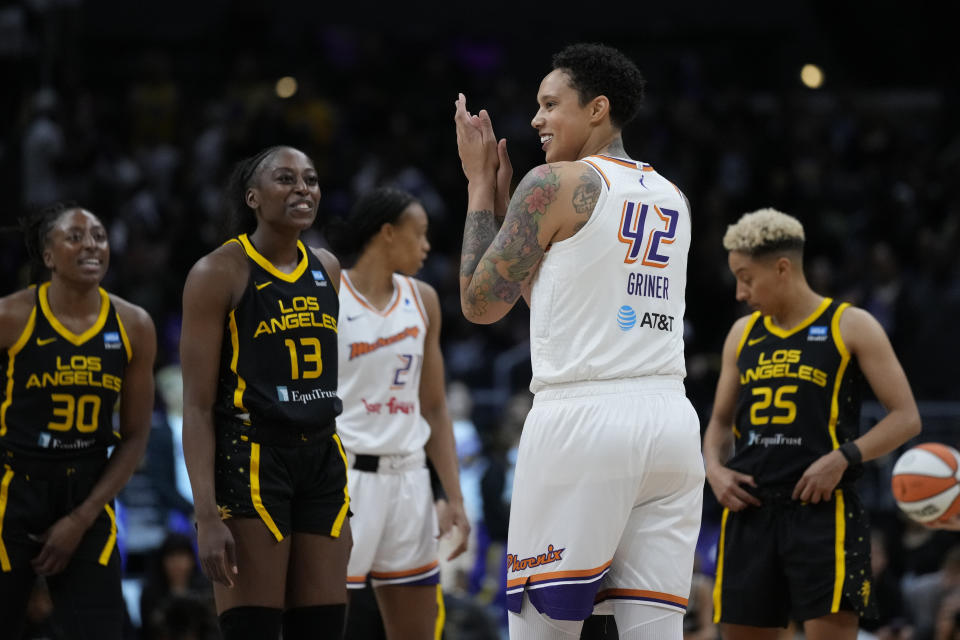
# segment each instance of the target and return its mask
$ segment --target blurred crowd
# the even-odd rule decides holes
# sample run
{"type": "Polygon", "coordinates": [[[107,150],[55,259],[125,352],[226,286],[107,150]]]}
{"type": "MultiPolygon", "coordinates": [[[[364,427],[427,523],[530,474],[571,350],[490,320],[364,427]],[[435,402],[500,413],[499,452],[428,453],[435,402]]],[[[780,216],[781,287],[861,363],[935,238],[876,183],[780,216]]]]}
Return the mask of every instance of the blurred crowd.
{"type": "MultiPolygon", "coordinates": [[[[223,241],[221,190],[233,162],[270,144],[292,144],[314,158],[323,192],[319,223],[307,240],[323,246],[323,220],[345,215],[358,193],[387,182],[417,194],[430,216],[432,252],[420,276],[437,287],[444,315],[442,341],[468,513],[477,524],[471,554],[444,572],[448,599],[448,639],[497,637],[503,621],[503,549],[517,439],[529,402],[528,315],[522,305],[490,328],[468,324],[460,314],[457,276],[465,185],[456,152],[452,120],[455,95],[464,92],[470,109],[488,108],[498,135],[506,138],[518,178],[543,159],[531,120],[539,78],[549,69],[549,49],[534,43],[416,31],[382,32],[321,25],[294,33],[307,52],[283,41],[287,33],[253,24],[256,15],[232,15],[233,38],[186,39],[174,50],[175,32],[152,46],[111,35],[95,39],[78,2],[33,2],[0,7],[0,70],[12,72],[1,102],[0,174],[5,195],[0,238],[0,294],[25,285],[26,257],[14,219],[31,207],[71,199],[94,211],[109,228],[112,255],[106,288],[149,310],[158,328],[160,373],[152,436],[143,466],[120,497],[133,638],[215,638],[208,587],[192,562],[191,502],[179,448],[178,344],[182,282],[192,262],[223,241]],[[296,92],[282,99],[275,84],[281,75],[295,78],[296,92]]],[[[689,396],[707,422],[724,334],[744,308],[737,304],[720,239],[727,225],[745,212],[772,205],[802,219],[808,234],[806,270],[814,290],[851,301],[873,313],[888,331],[926,417],[924,439],[959,444],[960,406],[956,402],[960,337],[952,325],[960,310],[960,118],[955,92],[937,86],[808,89],[795,84],[752,86],[750,76],[719,78],[724,61],[691,46],[665,52],[637,42],[608,40],[633,55],[649,79],[646,108],[624,135],[626,148],[679,184],[691,201],[694,222],[685,323],[689,396]]],[[[915,527],[899,516],[888,490],[890,459],[869,466],[863,490],[875,524],[873,581],[884,619],[864,628],[882,638],[960,638],[960,542],[956,535],[915,527]]],[[[715,638],[708,611],[719,510],[708,489],[688,637],[715,638]]],[[[43,620],[43,590],[39,590],[36,620],[43,620]]]]}

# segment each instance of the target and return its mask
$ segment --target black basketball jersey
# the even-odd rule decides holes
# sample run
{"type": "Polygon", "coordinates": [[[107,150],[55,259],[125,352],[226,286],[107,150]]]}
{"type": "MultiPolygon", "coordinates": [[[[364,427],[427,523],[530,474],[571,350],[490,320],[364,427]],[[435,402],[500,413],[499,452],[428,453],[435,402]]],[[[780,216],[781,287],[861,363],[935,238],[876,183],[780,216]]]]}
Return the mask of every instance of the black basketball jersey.
{"type": "MultiPolygon", "coordinates": [[[[847,305],[826,298],[807,319],[789,331],[782,330],[757,311],[749,320],[740,341],[737,359],[740,387],[735,416],[735,452],[727,466],[752,476],[760,486],[796,483],[810,464],[823,455],[858,436],[863,374],[843,343],[839,328],[840,317],[847,305]]],[[[852,480],[860,469],[848,469],[843,479],[852,480]]]]}
{"type": "Polygon", "coordinates": [[[0,379],[3,400],[0,406],[0,447],[15,452],[67,457],[96,450],[103,450],[116,442],[113,426],[113,414],[123,382],[125,368],[132,355],[132,348],[122,323],[106,291],[100,288],[101,306],[96,322],[79,336],[66,328],[52,313],[47,296],[50,282],[37,286],[35,306],[19,339],[3,355],[0,379]]]}
{"type": "Polygon", "coordinates": [[[228,313],[222,347],[216,413],[220,419],[260,427],[288,428],[292,430],[315,431],[328,428],[333,431],[334,419],[341,412],[342,404],[337,395],[337,321],[339,310],[339,299],[326,271],[315,254],[298,241],[301,260],[292,273],[281,272],[258,252],[244,233],[231,241],[241,245],[250,261],[250,276],[245,290],[237,306],[228,313]]]}

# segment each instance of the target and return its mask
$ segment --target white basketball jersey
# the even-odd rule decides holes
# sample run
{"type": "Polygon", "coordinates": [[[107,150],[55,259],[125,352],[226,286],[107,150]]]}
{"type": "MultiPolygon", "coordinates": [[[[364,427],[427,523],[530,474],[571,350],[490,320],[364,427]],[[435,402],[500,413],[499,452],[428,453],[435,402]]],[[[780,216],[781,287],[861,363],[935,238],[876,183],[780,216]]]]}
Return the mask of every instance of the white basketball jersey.
{"type": "Polygon", "coordinates": [[[412,453],[422,449],[430,434],[430,426],[421,416],[419,397],[421,372],[427,323],[425,308],[414,280],[397,274],[393,276],[394,296],[383,310],[378,310],[358,292],[345,271],[341,275],[340,306],[338,325],[339,361],[339,394],[343,402],[343,412],[337,419],[337,430],[345,448],[352,453],[376,455],[391,455],[412,453]]]}
{"type": "Polygon", "coordinates": [[[533,393],[551,384],[649,376],[685,376],[683,337],[687,256],[691,238],[690,211],[679,189],[645,163],[602,156],[590,156],[580,161],[595,169],[601,180],[601,193],[593,213],[583,228],[570,238],[553,244],[545,255],[531,290],[531,355],[533,376],[530,387],[533,393]]]}

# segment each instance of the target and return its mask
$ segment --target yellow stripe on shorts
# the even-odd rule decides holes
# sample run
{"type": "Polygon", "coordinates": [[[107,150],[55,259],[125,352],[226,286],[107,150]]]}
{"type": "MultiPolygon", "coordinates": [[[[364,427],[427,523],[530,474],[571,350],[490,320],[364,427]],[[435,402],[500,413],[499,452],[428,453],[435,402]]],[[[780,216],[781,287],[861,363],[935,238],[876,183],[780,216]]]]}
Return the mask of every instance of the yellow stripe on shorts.
{"type": "Polygon", "coordinates": [[[274,521],[265,507],[262,502],[260,492],[259,470],[260,464],[260,445],[257,443],[251,443],[250,474],[250,480],[251,498],[256,511],[278,542],[283,540],[284,536],[279,530],[274,521]]]}
{"type": "Polygon", "coordinates": [[[116,516],[114,511],[108,503],[104,507],[110,519],[111,524],[109,536],[99,558],[99,564],[104,566],[108,565],[116,540],[117,532],[116,516]]]}

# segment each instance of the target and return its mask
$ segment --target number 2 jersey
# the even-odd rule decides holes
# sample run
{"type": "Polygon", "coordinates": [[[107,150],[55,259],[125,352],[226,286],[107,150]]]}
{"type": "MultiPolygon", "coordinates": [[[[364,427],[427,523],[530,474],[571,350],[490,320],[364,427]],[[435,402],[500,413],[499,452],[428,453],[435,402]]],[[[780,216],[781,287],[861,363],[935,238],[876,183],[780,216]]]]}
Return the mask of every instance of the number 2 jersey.
{"type": "Polygon", "coordinates": [[[601,181],[600,194],[590,218],[574,236],[553,244],[543,258],[531,290],[530,329],[533,393],[551,384],[655,376],[685,377],[683,336],[687,258],[691,237],[690,210],[680,190],[646,163],[596,155],[580,160],[597,172],[601,181]]]}
{"type": "Polygon", "coordinates": [[[396,455],[413,453],[422,449],[429,438],[430,428],[420,413],[420,382],[425,339],[428,324],[424,305],[415,281],[411,278],[393,274],[394,295],[383,310],[379,310],[360,294],[345,271],[341,275],[340,342],[340,389],[344,403],[344,411],[337,421],[338,432],[345,448],[352,453],[375,455],[396,455]]]}
{"type": "MultiPolygon", "coordinates": [[[[740,340],[737,358],[740,387],[735,413],[735,451],[727,466],[743,473],[751,474],[759,486],[794,484],[815,460],[858,436],[863,378],[856,361],[847,350],[840,333],[839,322],[843,311],[850,305],[825,298],[817,309],[796,327],[788,331],[774,325],[770,318],[755,312],[749,319],[740,340]]],[[[847,468],[843,480],[854,480],[860,468],[847,468]]]]}
{"type": "Polygon", "coordinates": [[[100,288],[100,311],[94,324],[81,334],[74,334],[55,317],[49,305],[48,294],[50,283],[46,282],[36,287],[36,303],[18,340],[3,354],[0,381],[3,397],[0,407],[0,448],[16,453],[66,458],[103,450],[116,442],[113,426],[113,413],[122,387],[125,368],[132,356],[132,348],[122,323],[106,291],[100,288]]]}
{"type": "Polygon", "coordinates": [[[318,257],[298,240],[298,250],[302,259],[292,273],[283,273],[257,251],[244,233],[228,242],[240,243],[250,262],[250,276],[238,305],[228,313],[221,350],[220,372],[215,410],[218,420],[264,428],[272,428],[314,432],[334,431],[334,420],[341,410],[341,402],[337,395],[337,318],[339,307],[338,295],[318,257]]]}

